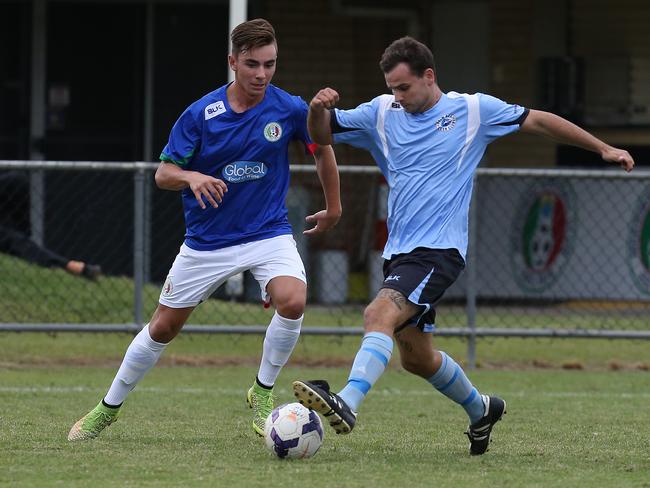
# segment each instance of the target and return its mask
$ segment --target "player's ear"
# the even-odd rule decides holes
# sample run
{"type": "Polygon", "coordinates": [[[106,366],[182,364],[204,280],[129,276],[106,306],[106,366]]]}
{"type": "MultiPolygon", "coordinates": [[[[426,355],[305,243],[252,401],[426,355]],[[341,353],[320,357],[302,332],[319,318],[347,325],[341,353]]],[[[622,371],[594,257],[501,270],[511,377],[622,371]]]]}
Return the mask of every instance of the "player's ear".
{"type": "Polygon", "coordinates": [[[436,76],[432,68],[427,68],[424,72],[423,76],[424,76],[427,82],[427,84],[432,85],[436,83],[436,76]]]}
{"type": "Polygon", "coordinates": [[[237,60],[235,56],[231,54],[229,54],[228,57],[228,62],[229,66],[232,71],[236,71],[236,66],[237,60]]]}

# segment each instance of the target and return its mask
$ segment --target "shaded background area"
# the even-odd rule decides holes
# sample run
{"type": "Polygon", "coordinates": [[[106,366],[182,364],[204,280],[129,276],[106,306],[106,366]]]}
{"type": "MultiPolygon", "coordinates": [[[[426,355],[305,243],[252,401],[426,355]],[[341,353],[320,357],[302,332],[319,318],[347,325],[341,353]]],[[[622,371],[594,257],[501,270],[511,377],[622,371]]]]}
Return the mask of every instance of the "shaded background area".
{"type": "MultiPolygon", "coordinates": [[[[642,0],[550,0],[417,0],[405,3],[388,0],[313,0],[308,2],[249,0],[248,18],[263,16],[274,24],[280,46],[275,84],[308,100],[322,86],[331,86],[341,93],[341,107],[351,107],[387,91],[377,63],[386,46],[401,35],[412,35],[432,46],[436,58],[438,79],[443,91],[487,92],[514,103],[555,112],[582,125],[606,141],[631,151],[641,169],[650,162],[650,45],[647,41],[650,5],[642,0]]],[[[128,0],[118,1],[0,0],[0,159],[92,160],[97,161],[156,161],[173,123],[188,104],[227,81],[228,0],[128,0]]],[[[102,264],[108,276],[132,276],[134,215],[133,176],[127,172],[43,172],[42,177],[29,171],[22,174],[28,189],[0,194],[1,220],[28,233],[36,217],[43,221],[42,243],[58,253],[102,264]],[[29,213],[35,198],[42,199],[41,213],[29,213]]],[[[297,239],[308,267],[335,270],[339,265],[346,268],[344,299],[359,303],[366,300],[369,260],[381,245],[381,183],[376,177],[351,175],[341,180],[345,217],[331,233],[308,241],[300,239],[304,213],[322,208],[320,185],[313,175],[301,173],[293,175],[293,191],[287,203],[297,239]]],[[[148,174],[146,205],[147,281],[159,287],[183,238],[183,220],[178,193],[156,190],[148,174]]],[[[525,134],[502,138],[489,147],[483,167],[603,167],[597,155],[525,134]]],[[[367,153],[342,145],[335,148],[340,165],[374,164],[367,153]]],[[[629,201],[628,218],[643,223],[644,210],[639,202],[629,201]]],[[[291,152],[291,163],[312,164],[299,147],[291,152]]],[[[505,188],[501,205],[513,204],[505,188]]],[[[244,289],[255,289],[248,276],[244,289]]],[[[632,252],[629,266],[638,266],[632,252]]],[[[638,234],[643,237],[645,228],[639,224],[638,234]]]]}

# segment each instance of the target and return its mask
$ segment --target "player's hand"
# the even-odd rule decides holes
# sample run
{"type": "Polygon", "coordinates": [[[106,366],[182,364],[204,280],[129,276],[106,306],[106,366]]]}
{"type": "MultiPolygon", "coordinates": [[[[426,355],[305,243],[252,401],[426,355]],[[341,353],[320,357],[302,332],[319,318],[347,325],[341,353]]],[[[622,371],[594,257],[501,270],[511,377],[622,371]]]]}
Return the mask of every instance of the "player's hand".
{"type": "Polygon", "coordinates": [[[326,210],[322,210],[305,218],[306,222],[311,224],[315,223],[316,225],[312,228],[304,231],[303,234],[308,235],[312,235],[322,233],[335,226],[338,222],[341,216],[341,212],[334,212],[326,210]]]}
{"type": "Polygon", "coordinates": [[[627,151],[609,146],[602,151],[601,156],[603,160],[617,164],[619,164],[624,170],[628,172],[632,171],[635,163],[632,157],[627,151]]]}
{"type": "Polygon", "coordinates": [[[222,180],[195,171],[191,178],[189,186],[201,208],[206,210],[206,204],[203,200],[203,198],[214,208],[218,208],[218,204],[222,202],[223,196],[228,190],[226,185],[222,180]]]}
{"type": "Polygon", "coordinates": [[[324,88],[319,91],[310,102],[310,108],[314,109],[319,110],[327,109],[328,110],[335,107],[339,100],[339,94],[334,90],[330,88],[324,88]]]}

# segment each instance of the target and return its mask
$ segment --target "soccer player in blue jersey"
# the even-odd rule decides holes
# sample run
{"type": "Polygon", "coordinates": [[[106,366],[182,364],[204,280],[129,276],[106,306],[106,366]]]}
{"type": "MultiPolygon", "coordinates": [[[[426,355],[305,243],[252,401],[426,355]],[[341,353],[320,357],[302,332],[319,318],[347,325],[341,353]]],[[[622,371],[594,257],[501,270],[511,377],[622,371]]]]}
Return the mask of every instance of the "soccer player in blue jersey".
{"type": "Polygon", "coordinates": [[[399,348],[402,366],[408,371],[423,378],[444,395],[460,405],[469,416],[470,455],[481,455],[487,450],[492,429],[506,411],[506,402],[498,397],[480,394],[457,363],[447,353],[432,348],[432,335],[435,325],[435,305],[464,268],[468,229],[468,217],[473,175],[489,142],[518,130],[545,136],[599,153],[605,161],[619,164],[629,172],[635,163],[627,152],[608,145],[571,123],[553,114],[512,105],[485,94],[443,93],[437,83],[433,54],[425,45],[409,37],[394,41],[385,51],[379,63],[392,94],[382,95],[351,110],[335,109],[339,95],[329,87],[319,91],[310,103],[308,126],[315,143],[324,144],[344,142],[370,151],[388,183],[388,240],[383,253],[385,279],[381,289],[363,313],[365,333],[345,387],[335,395],[325,380],[293,382],[294,393],[300,402],[324,415],[338,433],[345,434],[353,430],[360,405],[389,362],[395,338],[399,348]]]}
{"type": "Polygon", "coordinates": [[[306,277],[287,216],[285,201],[289,183],[288,149],[291,141],[300,141],[313,154],[328,208],[306,218],[316,226],[304,232],[309,235],[325,231],[339,222],[341,208],[338,171],[332,147],[312,145],[307,129],[308,105],[299,97],[291,95],[270,84],[276,68],[277,46],[273,26],[263,19],[255,19],[238,25],[231,34],[232,52],[227,61],[235,74],[234,82],[211,92],[189,106],[173,126],[155,178],[160,189],[181,190],[186,224],[185,240],[163,286],[158,306],[149,323],[133,340],[107,394],[96,407],[72,427],[68,439],[73,441],[93,438],[114,421],[126,396],[155,364],[166,346],[180,331],[195,307],[231,276],[249,270],[259,283],[263,300],[274,305],[275,311],[265,335],[261,362],[256,379],[247,393],[247,402],[253,410],[253,428],[259,435],[263,434],[265,421],[273,407],[272,389],[276,379],[298,340],[306,301],[306,277]]]}

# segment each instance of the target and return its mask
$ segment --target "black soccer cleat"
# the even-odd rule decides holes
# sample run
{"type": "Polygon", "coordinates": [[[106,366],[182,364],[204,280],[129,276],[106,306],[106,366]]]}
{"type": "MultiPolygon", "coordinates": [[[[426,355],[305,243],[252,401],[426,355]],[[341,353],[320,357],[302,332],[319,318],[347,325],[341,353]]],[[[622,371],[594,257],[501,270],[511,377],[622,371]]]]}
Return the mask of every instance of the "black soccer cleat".
{"type": "Polygon", "coordinates": [[[321,414],[329,423],[333,427],[337,434],[347,434],[351,432],[356,422],[356,415],[342,399],[337,395],[330,392],[329,384],[324,380],[316,380],[312,381],[294,381],[293,386],[294,394],[300,403],[310,409],[312,409],[321,414]]]}
{"type": "Polygon", "coordinates": [[[486,401],[486,414],[480,420],[469,426],[468,431],[465,432],[470,441],[470,455],[483,455],[488,449],[491,432],[495,424],[499,421],[506,412],[506,402],[498,397],[483,395],[484,401],[486,401]]]}

